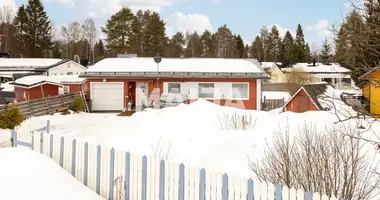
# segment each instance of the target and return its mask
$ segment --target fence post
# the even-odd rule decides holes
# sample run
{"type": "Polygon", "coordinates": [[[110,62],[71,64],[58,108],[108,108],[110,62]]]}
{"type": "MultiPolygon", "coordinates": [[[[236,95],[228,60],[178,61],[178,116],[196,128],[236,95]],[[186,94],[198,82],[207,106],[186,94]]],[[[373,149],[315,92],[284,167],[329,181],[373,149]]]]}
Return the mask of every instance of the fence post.
{"type": "Polygon", "coordinates": [[[43,138],[44,136],[42,132],[40,134],[40,152],[42,155],[44,151],[43,150],[43,138]]]}
{"type": "Polygon", "coordinates": [[[248,182],[248,200],[254,200],[254,183],[252,179],[249,179],[248,182]]]}
{"type": "Polygon", "coordinates": [[[199,198],[201,200],[206,200],[205,196],[206,184],[206,171],[203,167],[200,171],[200,187],[199,185],[200,189],[199,198]]]}
{"type": "Polygon", "coordinates": [[[222,188],[222,200],[228,200],[228,175],[226,174],[223,175],[222,188]]]}
{"type": "Polygon", "coordinates": [[[12,129],[11,132],[11,145],[12,147],[16,147],[17,135],[16,131],[14,130],[16,129],[12,129]]]}
{"type": "Polygon", "coordinates": [[[125,187],[125,193],[124,197],[125,196],[124,200],[129,200],[130,188],[130,154],[128,151],[125,155],[125,185],[124,183],[125,187]]]}
{"type": "Polygon", "coordinates": [[[181,163],[179,167],[179,191],[178,195],[179,195],[178,199],[180,200],[184,200],[184,188],[185,184],[184,183],[184,179],[185,167],[183,163],[181,163]]]}
{"type": "Polygon", "coordinates": [[[47,124],[46,131],[47,129],[47,134],[50,134],[50,120],[47,120],[47,124]]]}
{"type": "Polygon", "coordinates": [[[164,200],[165,194],[165,161],[162,159],[160,162],[160,171],[159,178],[160,176],[159,183],[159,200],[164,200]]]}
{"type": "Polygon", "coordinates": [[[145,156],[143,156],[142,161],[142,191],[141,189],[142,194],[141,197],[142,195],[142,200],[147,200],[147,157],[145,156]]]}
{"type": "Polygon", "coordinates": [[[76,177],[75,176],[75,175],[76,159],[76,140],[75,138],[72,142],[72,167],[71,165],[72,176],[76,177]]]}
{"type": "Polygon", "coordinates": [[[54,139],[53,141],[53,135],[50,135],[50,150],[49,155],[50,153],[50,158],[53,158],[53,143],[54,139]]]}
{"type": "Polygon", "coordinates": [[[101,147],[99,144],[97,147],[97,163],[96,180],[96,192],[99,196],[100,194],[100,180],[101,176],[100,178],[101,170],[101,147]]]}
{"type": "Polygon", "coordinates": [[[88,178],[88,142],[85,143],[84,156],[84,185],[87,186],[88,178]]]}
{"type": "Polygon", "coordinates": [[[275,199],[278,200],[282,200],[282,188],[280,184],[278,184],[276,185],[275,194],[275,199]]]}
{"type": "Polygon", "coordinates": [[[63,165],[64,151],[64,138],[62,135],[60,142],[60,165],[63,169],[63,165]]]}
{"type": "Polygon", "coordinates": [[[109,200],[113,200],[114,192],[114,165],[115,155],[115,151],[113,147],[110,152],[110,172],[109,193],[109,200]]]}

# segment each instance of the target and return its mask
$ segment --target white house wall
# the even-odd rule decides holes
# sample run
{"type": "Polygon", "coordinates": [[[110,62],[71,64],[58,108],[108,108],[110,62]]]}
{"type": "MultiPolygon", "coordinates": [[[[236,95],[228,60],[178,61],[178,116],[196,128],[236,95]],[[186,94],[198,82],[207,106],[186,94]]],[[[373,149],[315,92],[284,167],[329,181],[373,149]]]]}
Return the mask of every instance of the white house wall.
{"type": "Polygon", "coordinates": [[[86,70],[87,68],[81,65],[80,64],[73,61],[69,61],[69,62],[64,63],[54,67],[50,69],[49,70],[49,75],[69,75],[68,73],[72,72],[72,75],[78,75],[86,70]]]}

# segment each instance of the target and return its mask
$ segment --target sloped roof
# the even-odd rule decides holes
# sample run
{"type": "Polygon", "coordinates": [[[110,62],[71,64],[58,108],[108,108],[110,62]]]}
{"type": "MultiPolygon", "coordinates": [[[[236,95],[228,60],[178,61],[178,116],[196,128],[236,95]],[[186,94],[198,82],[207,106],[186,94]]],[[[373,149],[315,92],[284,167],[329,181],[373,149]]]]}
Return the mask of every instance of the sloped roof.
{"type": "Polygon", "coordinates": [[[335,64],[335,63],[327,65],[328,64],[316,63],[316,65],[314,67],[313,64],[305,63],[298,63],[293,65],[292,66],[292,67],[281,68],[282,71],[287,72],[292,72],[294,69],[298,69],[304,72],[309,73],[314,73],[318,74],[327,73],[349,73],[352,71],[348,69],[343,67],[338,64],[335,64]]]}
{"type": "Polygon", "coordinates": [[[320,82],[322,83],[307,84],[301,87],[287,102],[283,107],[286,107],[289,102],[291,102],[294,97],[298,95],[298,93],[302,90],[304,90],[307,95],[315,106],[320,110],[325,110],[323,106],[321,104],[319,100],[320,100],[321,96],[323,96],[327,90],[328,84],[324,82],[320,82]]]}
{"type": "Polygon", "coordinates": [[[79,78],[78,75],[58,75],[46,76],[35,75],[31,76],[27,76],[19,79],[10,84],[23,87],[31,87],[37,85],[41,83],[48,83],[60,85],[63,84],[78,84],[82,83],[87,79],[83,78],[79,78]]]}
{"type": "Polygon", "coordinates": [[[157,65],[152,58],[142,57],[137,57],[133,58],[111,58],[103,59],[87,69],[85,73],[81,75],[81,77],[104,76],[127,76],[125,77],[138,76],[146,77],[150,76],[171,77],[187,76],[185,77],[196,76],[214,76],[218,77],[227,76],[250,76],[260,78],[268,78],[268,75],[265,73],[260,64],[256,59],[235,59],[213,58],[162,58],[162,62],[157,65]]]}
{"type": "Polygon", "coordinates": [[[378,70],[380,70],[380,66],[378,67],[376,67],[372,69],[358,78],[360,80],[367,80],[370,75],[374,72],[378,70]]]}
{"type": "Polygon", "coordinates": [[[27,71],[44,70],[49,69],[51,68],[70,61],[72,61],[68,59],[64,59],[44,58],[0,58],[0,71],[27,71]]]}
{"type": "Polygon", "coordinates": [[[319,100],[320,96],[324,94],[325,93],[327,88],[327,84],[322,84],[322,83],[320,84],[312,84],[304,85],[303,88],[304,90],[308,95],[319,110],[324,110],[323,106],[320,104],[319,100]]]}

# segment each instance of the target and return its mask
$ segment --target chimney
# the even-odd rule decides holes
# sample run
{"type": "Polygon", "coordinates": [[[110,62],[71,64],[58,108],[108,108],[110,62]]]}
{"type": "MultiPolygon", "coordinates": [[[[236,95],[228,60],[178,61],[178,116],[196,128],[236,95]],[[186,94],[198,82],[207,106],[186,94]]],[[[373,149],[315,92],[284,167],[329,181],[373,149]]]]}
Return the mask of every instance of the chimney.
{"type": "Polygon", "coordinates": [[[314,57],[313,62],[313,66],[316,66],[316,59],[314,57]]]}

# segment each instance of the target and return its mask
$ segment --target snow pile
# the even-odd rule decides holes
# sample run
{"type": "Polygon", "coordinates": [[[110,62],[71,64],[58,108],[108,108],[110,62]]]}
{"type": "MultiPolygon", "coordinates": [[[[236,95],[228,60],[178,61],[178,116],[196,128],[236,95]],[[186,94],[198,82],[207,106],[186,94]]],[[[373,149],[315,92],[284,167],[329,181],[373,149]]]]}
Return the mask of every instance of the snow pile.
{"type": "Polygon", "coordinates": [[[0,195],[0,199],[9,200],[23,200],[27,199],[34,200],[101,200],[104,199],[79,182],[70,174],[63,169],[51,159],[39,153],[21,148],[0,148],[0,186],[1,190],[0,195]]]}

